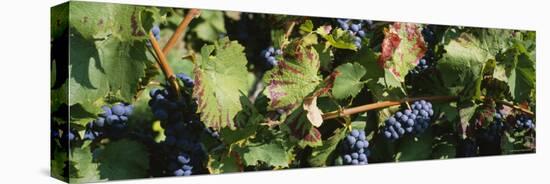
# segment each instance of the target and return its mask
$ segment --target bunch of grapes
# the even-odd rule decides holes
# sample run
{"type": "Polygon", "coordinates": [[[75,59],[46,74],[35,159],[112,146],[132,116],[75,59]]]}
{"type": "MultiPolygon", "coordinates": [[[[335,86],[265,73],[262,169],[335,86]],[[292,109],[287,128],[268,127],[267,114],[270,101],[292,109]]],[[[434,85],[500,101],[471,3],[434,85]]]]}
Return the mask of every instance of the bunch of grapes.
{"type": "MultiPolygon", "coordinates": [[[[175,95],[170,91],[165,89],[152,89],[150,93],[151,100],[148,102],[155,118],[161,121],[161,125],[164,130],[165,140],[161,143],[170,150],[168,154],[169,159],[168,167],[166,173],[177,176],[185,176],[193,174],[193,168],[200,168],[202,161],[205,157],[205,152],[200,141],[201,134],[207,129],[201,121],[196,113],[197,104],[192,99],[188,91],[182,90],[179,96],[175,95]]],[[[181,80],[187,88],[194,86],[194,81],[188,76],[184,74],[178,74],[177,78],[181,80]]]]}
{"type": "Polygon", "coordinates": [[[411,74],[416,75],[417,75],[424,71],[428,69],[429,67],[427,60],[425,58],[421,58],[423,59],[420,59],[418,63],[410,72],[411,74]]]}
{"type": "Polygon", "coordinates": [[[431,103],[424,100],[419,100],[421,101],[416,101],[411,105],[411,109],[405,109],[397,112],[393,115],[388,118],[385,122],[385,126],[383,131],[383,135],[388,139],[392,140],[396,140],[408,133],[417,135],[423,133],[429,126],[432,117],[434,113],[431,103]]]}
{"type": "Polygon", "coordinates": [[[180,74],[176,74],[176,77],[182,81],[185,87],[193,87],[195,83],[193,79],[189,76],[183,73],[178,73],[180,74]]]}
{"type": "Polygon", "coordinates": [[[191,164],[191,159],[189,155],[185,154],[181,154],[177,156],[177,161],[175,170],[173,174],[176,176],[188,176],[192,174],[192,172],[193,166],[189,164],[191,164]]]}
{"type": "Polygon", "coordinates": [[[521,114],[522,115],[518,115],[516,120],[515,127],[519,129],[524,130],[534,129],[534,124],[533,120],[525,115],[521,114]]]}
{"type": "Polygon", "coordinates": [[[278,60],[275,58],[282,55],[283,53],[281,49],[276,49],[272,46],[271,46],[266,49],[265,49],[261,52],[263,59],[264,57],[268,67],[271,68],[272,68],[278,65],[278,60]]]}
{"type": "Polygon", "coordinates": [[[360,20],[340,19],[336,19],[339,24],[340,28],[346,31],[348,31],[353,35],[355,36],[354,41],[355,46],[360,49],[362,46],[362,39],[365,37],[366,33],[364,29],[364,25],[372,25],[372,21],[368,20],[360,20]]]}
{"type": "Polygon", "coordinates": [[[133,105],[122,103],[116,103],[110,107],[106,105],[102,107],[103,112],[99,116],[98,118],[90,122],[86,126],[86,130],[84,136],[84,140],[93,140],[101,136],[108,136],[113,138],[117,138],[121,137],[123,133],[126,129],[128,120],[133,111],[133,105]]]}
{"type": "Polygon", "coordinates": [[[365,130],[358,130],[354,129],[348,134],[344,140],[343,147],[343,153],[342,158],[345,165],[361,165],[368,164],[368,160],[369,152],[368,148],[369,144],[365,134],[365,130]]]}

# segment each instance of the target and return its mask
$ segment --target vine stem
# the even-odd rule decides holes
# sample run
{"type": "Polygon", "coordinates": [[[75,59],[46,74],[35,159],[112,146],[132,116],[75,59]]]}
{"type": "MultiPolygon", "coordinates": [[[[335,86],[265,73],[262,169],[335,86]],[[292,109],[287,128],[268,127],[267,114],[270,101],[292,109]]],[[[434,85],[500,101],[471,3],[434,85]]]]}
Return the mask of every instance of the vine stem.
{"type": "Polygon", "coordinates": [[[161,50],[159,44],[156,39],[152,32],[149,32],[149,40],[157,57],[157,62],[170,85],[171,90],[179,97],[179,91],[180,91],[178,82],[172,70],[168,64],[167,60],[164,53],[161,50]]]}
{"type": "Polygon", "coordinates": [[[164,55],[168,55],[169,52],[181,37],[193,18],[200,14],[200,10],[198,9],[190,9],[188,13],[186,14],[185,18],[181,21],[176,30],[172,35],[162,50],[162,51],[164,55]]]}
{"type": "MultiPolygon", "coordinates": [[[[497,104],[498,103],[499,103],[510,107],[516,110],[518,110],[532,117],[534,116],[534,113],[531,111],[522,107],[516,105],[511,102],[506,101],[502,100],[495,100],[497,104]]],[[[485,99],[485,97],[483,96],[481,96],[481,100],[485,99]]]]}
{"type": "Polygon", "coordinates": [[[285,38],[288,38],[292,32],[294,27],[295,27],[296,23],[296,21],[292,21],[288,26],[286,31],[285,34],[285,38]]]}
{"type": "Polygon", "coordinates": [[[458,99],[458,97],[454,96],[433,96],[429,97],[406,98],[403,99],[398,101],[383,101],[370,104],[363,105],[350,108],[337,111],[328,112],[323,114],[323,120],[325,120],[337,118],[342,116],[346,116],[359,113],[364,112],[371,110],[385,108],[387,107],[399,105],[403,103],[416,101],[420,100],[435,101],[450,101],[458,99]]]}
{"type": "MultiPolygon", "coordinates": [[[[432,96],[428,97],[406,98],[398,101],[385,101],[353,107],[351,108],[340,110],[329,112],[323,114],[323,120],[327,120],[359,113],[364,112],[371,110],[378,109],[399,105],[403,103],[408,103],[420,100],[435,101],[453,101],[459,98],[456,96],[432,96]]],[[[518,110],[532,117],[534,114],[533,112],[509,102],[501,100],[497,100],[496,102],[510,107],[516,110],[518,110]]],[[[484,99],[483,95],[481,99],[484,99]]]]}

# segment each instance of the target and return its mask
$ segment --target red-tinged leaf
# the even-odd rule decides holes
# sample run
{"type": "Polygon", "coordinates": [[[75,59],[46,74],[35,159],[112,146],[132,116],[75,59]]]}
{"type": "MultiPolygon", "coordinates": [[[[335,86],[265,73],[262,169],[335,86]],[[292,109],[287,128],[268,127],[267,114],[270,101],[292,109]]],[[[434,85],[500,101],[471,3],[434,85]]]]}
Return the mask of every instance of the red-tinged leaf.
{"type": "Polygon", "coordinates": [[[409,70],[413,68],[417,65],[419,60],[423,57],[427,49],[421,33],[421,29],[418,24],[404,23],[395,23],[384,31],[385,37],[381,46],[381,55],[379,56],[378,63],[381,67],[389,69],[394,76],[402,81],[404,81],[405,76],[409,70]]]}
{"type": "Polygon", "coordinates": [[[297,108],[286,120],[284,124],[288,130],[292,138],[298,140],[298,143],[301,147],[310,146],[312,147],[321,146],[322,144],[321,134],[318,129],[314,127],[309,121],[307,117],[307,113],[301,108],[297,108]]]}
{"type": "Polygon", "coordinates": [[[285,49],[285,58],[281,57],[278,65],[264,75],[264,82],[267,86],[263,93],[270,99],[268,109],[272,110],[279,109],[283,109],[290,110],[302,103],[303,99],[312,93],[317,87],[321,81],[321,78],[317,75],[320,65],[319,56],[316,50],[312,47],[303,45],[301,40],[293,40],[285,49]]]}

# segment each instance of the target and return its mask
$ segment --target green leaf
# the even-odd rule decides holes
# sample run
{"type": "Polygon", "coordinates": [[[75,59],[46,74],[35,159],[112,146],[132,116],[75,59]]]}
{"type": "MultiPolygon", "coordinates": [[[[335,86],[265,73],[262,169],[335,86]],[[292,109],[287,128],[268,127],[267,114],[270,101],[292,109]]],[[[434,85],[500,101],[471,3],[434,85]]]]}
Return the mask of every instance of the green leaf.
{"type": "Polygon", "coordinates": [[[102,98],[109,93],[115,97],[127,102],[132,102],[133,98],[136,94],[140,85],[140,79],[145,77],[145,73],[146,63],[150,62],[147,57],[145,44],[141,42],[122,42],[115,38],[111,38],[101,41],[88,41],[77,35],[71,37],[70,67],[69,92],[69,105],[80,104],[86,109],[93,113],[98,111],[103,102],[102,98]]]}
{"type": "Polygon", "coordinates": [[[245,165],[248,166],[256,166],[260,161],[276,167],[288,167],[291,160],[290,156],[289,156],[284,148],[281,144],[277,143],[258,144],[250,143],[245,147],[241,149],[237,150],[237,152],[240,152],[245,165]]]}
{"type": "Polygon", "coordinates": [[[312,149],[311,157],[309,157],[308,162],[311,166],[316,167],[321,167],[329,165],[333,164],[332,163],[329,158],[332,156],[339,143],[345,137],[346,133],[346,132],[341,129],[337,129],[336,131],[335,129],[334,135],[327,139],[328,140],[323,141],[323,145],[312,149]]]}
{"type": "Polygon", "coordinates": [[[227,32],[225,28],[225,26],[223,12],[221,11],[202,10],[200,16],[202,22],[199,23],[191,30],[196,33],[199,38],[205,41],[214,42],[219,39],[219,34],[227,32]]]}
{"type": "Polygon", "coordinates": [[[441,73],[444,86],[449,89],[449,95],[457,95],[461,97],[461,99],[466,100],[473,97],[479,96],[482,74],[484,65],[491,57],[486,51],[478,47],[475,38],[467,34],[463,34],[460,38],[451,41],[445,47],[446,52],[438,63],[437,68],[441,73]]]}
{"type": "Polygon", "coordinates": [[[313,28],[314,28],[313,22],[311,20],[307,20],[302,24],[300,25],[299,29],[302,34],[307,34],[313,32],[313,28]]]}
{"type": "Polygon", "coordinates": [[[515,102],[524,102],[528,100],[532,93],[535,89],[536,78],[535,65],[535,60],[525,53],[521,53],[517,52],[515,53],[511,52],[507,52],[508,56],[503,62],[509,67],[506,67],[507,83],[515,102]]]}
{"type": "Polygon", "coordinates": [[[317,52],[314,48],[301,45],[299,40],[296,40],[287,47],[285,49],[285,53],[289,53],[288,55],[281,59],[276,67],[264,74],[263,82],[267,85],[264,94],[271,100],[268,109],[272,110],[282,108],[289,109],[301,103],[304,98],[315,90],[321,79],[317,74],[320,66],[319,56],[317,52]]]}
{"type": "Polygon", "coordinates": [[[208,165],[208,169],[210,172],[210,174],[218,174],[234,172],[240,172],[242,171],[237,159],[233,156],[232,156],[225,153],[215,159],[212,156],[209,160],[208,165]]]}
{"type": "Polygon", "coordinates": [[[318,34],[328,42],[324,43],[326,44],[326,48],[331,47],[331,46],[336,48],[343,49],[347,49],[356,51],[357,49],[356,45],[354,43],[355,36],[353,35],[348,31],[343,30],[339,28],[335,30],[331,33],[332,29],[333,28],[329,25],[325,26],[322,26],[318,28],[315,32],[318,34]]]}
{"type": "Polygon", "coordinates": [[[197,98],[198,108],[197,112],[201,114],[201,119],[208,127],[212,127],[217,129],[225,127],[236,128],[234,118],[237,113],[242,109],[240,98],[244,93],[247,93],[248,83],[248,78],[242,76],[247,76],[247,70],[246,66],[247,60],[243,52],[244,48],[235,41],[230,41],[226,38],[215,44],[216,45],[203,46],[201,50],[201,57],[196,61],[194,70],[196,83],[193,90],[193,97],[197,98]],[[210,55],[215,52],[215,55],[210,55]]]}
{"type": "Polygon", "coordinates": [[[68,182],[68,178],[65,176],[65,171],[67,166],[66,164],[68,161],[68,156],[67,152],[60,151],[57,149],[52,148],[50,149],[54,149],[54,153],[53,160],[51,160],[50,164],[51,172],[51,176],[55,178],[63,181],[68,182]]]}
{"type": "Polygon", "coordinates": [[[429,128],[418,137],[406,137],[402,139],[397,149],[398,151],[395,157],[395,161],[406,161],[423,160],[431,158],[432,148],[434,141],[434,137],[433,137],[431,128],[429,128]]]}
{"type": "Polygon", "coordinates": [[[365,68],[361,64],[357,63],[347,63],[337,67],[335,70],[340,74],[336,78],[333,86],[332,93],[336,99],[343,99],[349,97],[353,97],[359,93],[363,87],[365,82],[361,81],[366,72],[365,68]]]}
{"type": "Polygon", "coordinates": [[[125,5],[121,4],[109,3],[82,2],[76,1],[74,2],[70,2],[70,23],[71,27],[82,35],[86,39],[99,39],[109,37],[114,37],[121,41],[140,40],[146,39],[148,31],[144,27],[152,27],[152,20],[148,20],[145,12],[146,6],[125,5]]]}
{"type": "Polygon", "coordinates": [[[421,28],[417,24],[405,23],[393,23],[385,32],[385,37],[381,46],[382,52],[378,62],[387,69],[397,78],[399,82],[403,82],[408,72],[418,64],[419,59],[423,57],[425,52],[427,49],[421,33],[421,28]]]}
{"type": "Polygon", "coordinates": [[[220,130],[220,136],[222,140],[226,145],[230,145],[239,141],[249,138],[257,133],[258,128],[260,128],[260,123],[264,122],[264,115],[260,114],[254,105],[243,95],[241,98],[241,104],[243,105],[243,109],[236,115],[235,119],[236,123],[239,128],[238,130],[233,130],[227,127],[220,130]]]}
{"type": "Polygon", "coordinates": [[[64,32],[68,30],[69,18],[69,4],[71,3],[65,3],[58,5],[51,8],[50,13],[51,11],[50,20],[50,31],[51,29],[50,36],[51,40],[53,40],[59,37],[64,34],[64,32]]]}
{"type": "Polygon", "coordinates": [[[72,148],[72,152],[70,155],[70,162],[74,163],[74,167],[77,172],[78,178],[70,178],[70,183],[81,183],[96,182],[101,181],[100,176],[98,170],[98,164],[93,162],[93,157],[89,147],[85,148],[72,148]]]}
{"type": "Polygon", "coordinates": [[[119,141],[109,143],[100,153],[97,158],[100,164],[99,167],[101,178],[105,178],[109,180],[128,179],[132,179],[139,178],[148,177],[149,163],[149,158],[148,153],[146,147],[142,144],[138,142],[124,139],[119,141]]]}

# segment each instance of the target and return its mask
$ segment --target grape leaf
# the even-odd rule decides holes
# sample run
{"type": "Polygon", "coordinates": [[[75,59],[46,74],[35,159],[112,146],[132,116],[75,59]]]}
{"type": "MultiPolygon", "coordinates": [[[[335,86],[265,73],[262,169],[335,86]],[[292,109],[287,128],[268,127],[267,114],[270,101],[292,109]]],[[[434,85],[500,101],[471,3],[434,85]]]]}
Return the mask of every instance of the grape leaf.
{"type": "Polygon", "coordinates": [[[315,167],[319,167],[326,166],[331,164],[330,158],[333,154],[339,143],[345,136],[346,132],[341,129],[337,129],[336,131],[335,129],[334,135],[327,139],[328,140],[323,141],[323,145],[312,149],[311,157],[308,158],[308,162],[311,166],[315,167]]]}
{"type": "Polygon", "coordinates": [[[126,5],[110,3],[81,2],[77,1],[75,2],[70,2],[70,26],[80,33],[85,39],[98,39],[112,36],[122,41],[139,40],[143,40],[147,38],[148,29],[144,29],[144,27],[150,28],[152,25],[152,20],[148,19],[147,12],[154,12],[152,11],[146,11],[147,7],[143,6],[126,5]]]}
{"type": "Polygon", "coordinates": [[[211,156],[208,162],[208,169],[211,174],[217,174],[235,172],[242,172],[242,169],[239,163],[239,159],[235,158],[234,155],[224,153],[221,155],[214,155],[218,157],[214,158],[211,156]]]}
{"type": "Polygon", "coordinates": [[[413,69],[418,63],[419,59],[423,57],[427,49],[421,33],[421,28],[417,24],[405,23],[394,23],[384,32],[385,36],[381,46],[382,52],[378,60],[380,66],[389,69],[394,76],[401,82],[403,82],[409,70],[413,69]]]}
{"type": "Polygon", "coordinates": [[[92,154],[89,147],[85,148],[72,148],[72,151],[70,155],[70,161],[74,163],[74,167],[78,176],[77,178],[70,177],[70,183],[96,182],[101,181],[100,176],[98,170],[98,164],[93,162],[92,154]]]}
{"type": "Polygon", "coordinates": [[[506,66],[507,83],[515,102],[523,102],[528,100],[531,95],[533,90],[535,90],[535,73],[535,61],[526,51],[522,51],[518,49],[513,49],[505,53],[504,61],[501,62],[506,66]]]}
{"type": "Polygon", "coordinates": [[[193,27],[192,32],[196,33],[199,38],[205,41],[214,42],[219,38],[220,33],[226,33],[223,12],[221,11],[202,10],[200,14],[200,17],[202,21],[195,26],[193,27]]]}
{"type": "Polygon", "coordinates": [[[242,94],[247,92],[248,84],[248,77],[242,77],[247,75],[247,70],[246,66],[247,60],[243,52],[244,48],[235,41],[230,41],[226,37],[215,44],[216,45],[203,46],[201,50],[201,56],[195,64],[194,70],[196,83],[193,92],[193,97],[197,98],[198,108],[197,112],[201,114],[201,119],[208,127],[212,127],[217,129],[225,127],[236,128],[234,118],[237,113],[242,109],[240,98],[242,94]],[[215,50],[215,56],[211,55],[215,50]]]}
{"type": "Polygon", "coordinates": [[[291,158],[287,153],[283,146],[280,144],[275,142],[273,143],[260,144],[256,143],[249,143],[246,147],[242,148],[237,148],[236,151],[240,153],[242,156],[243,161],[246,166],[253,166],[258,165],[259,161],[264,162],[272,166],[279,167],[288,167],[291,160],[291,158]]]}
{"type": "Polygon", "coordinates": [[[149,158],[148,153],[146,147],[142,144],[138,142],[124,139],[114,142],[112,142],[105,146],[104,150],[101,151],[97,158],[100,164],[99,167],[101,178],[105,178],[109,180],[126,179],[131,179],[147,177],[149,168],[149,158]]]}
{"type": "Polygon", "coordinates": [[[356,51],[357,47],[354,43],[355,36],[350,33],[350,31],[346,31],[339,28],[333,31],[332,29],[334,29],[329,25],[325,25],[327,26],[322,26],[318,28],[315,32],[327,41],[325,44],[326,49],[327,48],[332,46],[333,47],[341,49],[347,49],[356,51]]]}
{"type": "Polygon", "coordinates": [[[444,86],[449,89],[449,95],[457,95],[461,97],[461,99],[468,99],[479,95],[482,74],[484,65],[491,57],[486,51],[478,47],[476,39],[470,35],[464,34],[457,39],[451,41],[445,47],[446,52],[438,63],[437,68],[441,73],[444,86]]]}
{"type": "Polygon", "coordinates": [[[302,45],[299,39],[290,43],[288,47],[285,48],[285,54],[288,53],[278,64],[275,68],[265,73],[263,80],[267,86],[263,93],[271,100],[268,109],[272,110],[281,108],[290,109],[301,102],[305,97],[315,90],[321,79],[317,74],[320,66],[319,56],[317,52],[314,48],[302,45]]]}
{"type": "Polygon", "coordinates": [[[360,79],[365,75],[366,71],[362,65],[358,63],[347,63],[337,67],[335,70],[340,74],[336,77],[333,89],[332,88],[332,93],[336,99],[343,99],[349,97],[353,97],[358,94],[363,87],[365,83],[360,79]]]}
{"type": "Polygon", "coordinates": [[[67,152],[60,151],[56,149],[52,148],[50,149],[54,149],[53,156],[53,158],[50,163],[51,172],[51,176],[55,178],[63,181],[68,182],[68,178],[65,175],[66,168],[66,164],[68,161],[68,156],[67,152]]]}
{"type": "Polygon", "coordinates": [[[69,22],[69,4],[71,3],[65,3],[58,5],[51,8],[50,13],[51,11],[50,20],[50,28],[51,32],[50,33],[50,37],[52,40],[57,38],[64,34],[64,33],[67,29],[69,22]]]}
{"type": "Polygon", "coordinates": [[[310,146],[313,147],[322,146],[322,141],[321,134],[317,128],[313,127],[312,122],[311,124],[307,118],[307,114],[303,108],[296,108],[289,116],[285,121],[283,125],[289,132],[292,139],[298,140],[298,144],[302,147],[310,146]]]}
{"type": "Polygon", "coordinates": [[[399,162],[400,161],[406,161],[423,160],[428,159],[431,157],[433,142],[434,144],[434,139],[431,128],[428,128],[425,132],[421,134],[417,137],[406,137],[402,139],[397,149],[397,153],[395,157],[395,161],[399,162]]]}

